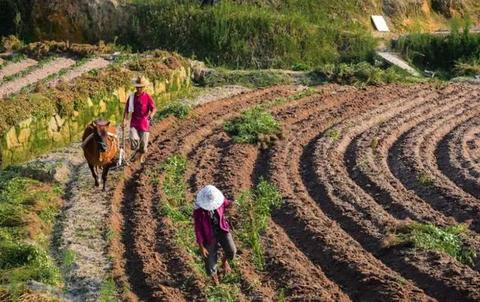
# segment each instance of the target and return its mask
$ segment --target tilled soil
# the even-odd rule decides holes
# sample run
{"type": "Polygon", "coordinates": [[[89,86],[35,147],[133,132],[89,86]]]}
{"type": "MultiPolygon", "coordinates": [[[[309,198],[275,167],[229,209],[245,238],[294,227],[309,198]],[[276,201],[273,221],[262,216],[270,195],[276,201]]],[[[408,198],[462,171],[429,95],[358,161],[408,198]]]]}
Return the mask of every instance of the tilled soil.
{"type": "MultiPolygon", "coordinates": [[[[158,211],[162,193],[157,182],[152,182],[152,171],[158,171],[160,184],[163,176],[158,167],[171,154],[184,154],[189,161],[185,180],[190,201],[198,189],[207,184],[214,183],[230,198],[235,198],[241,191],[252,187],[262,176],[277,185],[285,199],[282,207],[274,211],[262,239],[266,264],[265,270],[257,271],[250,262],[248,249],[241,251],[238,262],[241,278],[240,301],[273,301],[281,291],[288,301],[480,301],[480,278],[478,258],[472,268],[441,252],[413,250],[408,247],[385,247],[385,236],[389,231],[410,220],[446,225],[468,223],[471,233],[467,241],[480,255],[478,182],[479,164],[479,128],[480,88],[464,84],[454,84],[442,89],[424,85],[415,87],[396,85],[361,89],[331,85],[319,87],[313,95],[278,105],[270,110],[283,127],[283,137],[267,150],[261,151],[251,145],[236,145],[223,130],[224,121],[251,106],[298,93],[298,86],[282,86],[247,92],[197,107],[191,118],[181,121],[169,118],[158,123],[151,132],[154,138],[146,164],[129,168],[124,183],[114,201],[120,204],[124,265],[119,267],[124,271],[133,293],[129,300],[162,301],[190,301],[206,299],[204,290],[208,285],[203,277],[195,274],[189,265],[192,257],[175,240],[176,226],[158,211]],[[426,185],[418,181],[424,176],[432,181],[426,185]]],[[[233,210],[230,214],[234,227],[242,218],[233,210]]]]}
{"type": "Polygon", "coordinates": [[[0,69],[0,83],[1,83],[4,77],[10,76],[37,64],[38,62],[32,59],[27,58],[18,62],[10,63],[0,69]]]}
{"type": "Polygon", "coordinates": [[[61,57],[47,63],[46,65],[34,70],[22,77],[4,83],[0,85],[0,97],[2,97],[19,92],[23,88],[27,86],[35,83],[50,76],[50,75],[58,73],[61,70],[72,66],[76,63],[74,60],[67,58],[63,58],[61,57]]]}
{"type": "Polygon", "coordinates": [[[49,82],[49,86],[54,86],[61,82],[68,82],[92,70],[96,70],[104,68],[108,66],[110,62],[102,58],[94,58],[89,60],[83,64],[79,65],[60,77],[49,82]]]}

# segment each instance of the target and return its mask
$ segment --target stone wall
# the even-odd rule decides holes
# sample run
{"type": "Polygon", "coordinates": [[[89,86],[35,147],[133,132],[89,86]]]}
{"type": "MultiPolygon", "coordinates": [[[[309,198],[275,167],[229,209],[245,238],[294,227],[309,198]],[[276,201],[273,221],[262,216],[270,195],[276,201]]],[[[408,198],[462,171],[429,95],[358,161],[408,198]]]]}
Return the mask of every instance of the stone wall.
{"type": "MultiPolygon", "coordinates": [[[[112,95],[107,95],[94,99],[87,99],[87,104],[82,110],[76,111],[70,116],[62,116],[58,113],[52,116],[41,118],[30,118],[18,122],[16,126],[11,128],[0,136],[0,167],[4,167],[16,163],[22,162],[32,158],[33,156],[45,153],[53,149],[65,146],[74,141],[79,141],[86,125],[96,118],[103,118],[109,120],[114,123],[120,122],[122,117],[125,104],[129,91],[133,91],[132,87],[117,87],[112,95]]],[[[168,80],[152,82],[146,89],[149,93],[156,95],[155,100],[158,104],[174,97],[176,92],[182,89],[190,87],[191,83],[191,69],[182,67],[172,72],[168,80]]],[[[40,96],[32,93],[32,98],[40,96]]]]}

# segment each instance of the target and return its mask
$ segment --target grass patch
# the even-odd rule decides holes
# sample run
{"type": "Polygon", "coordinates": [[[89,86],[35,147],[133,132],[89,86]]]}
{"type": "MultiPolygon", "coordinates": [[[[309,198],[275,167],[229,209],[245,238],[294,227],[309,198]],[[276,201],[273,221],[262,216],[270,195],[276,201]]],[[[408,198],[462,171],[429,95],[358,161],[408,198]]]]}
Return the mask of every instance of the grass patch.
{"type": "Polygon", "coordinates": [[[229,70],[221,68],[212,69],[204,76],[200,80],[198,84],[203,86],[212,87],[227,85],[241,85],[246,87],[255,88],[266,87],[283,84],[289,84],[293,82],[293,80],[288,74],[273,70],[229,70]]]}
{"type": "Polygon", "coordinates": [[[325,132],[325,136],[329,138],[334,141],[339,141],[337,140],[341,139],[341,134],[339,130],[335,128],[330,128],[325,132]]]}
{"type": "Polygon", "coordinates": [[[120,301],[117,297],[116,286],[115,282],[111,277],[103,282],[101,287],[100,289],[99,302],[116,302],[120,301]]]}
{"type": "Polygon", "coordinates": [[[224,130],[232,137],[235,143],[241,143],[254,144],[260,142],[261,137],[277,135],[281,133],[281,128],[279,122],[275,120],[271,114],[259,106],[255,106],[245,111],[239,116],[227,121],[224,126],[224,130]]]}
{"type": "Polygon", "coordinates": [[[267,226],[271,211],[276,208],[279,207],[282,201],[282,197],[277,188],[265,180],[261,180],[255,189],[243,192],[237,200],[240,213],[240,217],[244,218],[240,223],[241,225],[239,234],[240,240],[250,248],[252,249],[253,262],[257,269],[264,270],[265,262],[263,255],[263,249],[260,237],[265,230],[267,226]]]}
{"type": "Polygon", "coordinates": [[[474,266],[474,259],[476,258],[476,254],[474,250],[464,245],[462,240],[462,236],[468,236],[468,228],[466,225],[462,224],[445,227],[440,227],[432,224],[412,223],[396,231],[396,244],[400,244],[409,243],[413,244],[415,248],[423,250],[442,252],[447,254],[464,264],[474,266]]]}
{"type": "Polygon", "coordinates": [[[417,178],[417,183],[422,186],[425,187],[430,187],[434,185],[434,180],[431,176],[424,172],[423,172],[419,174],[417,178]]]}
{"type": "Polygon", "coordinates": [[[62,281],[59,269],[49,254],[50,247],[49,238],[56,215],[61,205],[60,198],[62,191],[54,184],[41,182],[21,175],[19,170],[13,168],[6,170],[0,171],[0,286],[8,289],[14,300],[26,293],[22,286],[28,281],[33,280],[55,286],[61,285],[62,281]]]}

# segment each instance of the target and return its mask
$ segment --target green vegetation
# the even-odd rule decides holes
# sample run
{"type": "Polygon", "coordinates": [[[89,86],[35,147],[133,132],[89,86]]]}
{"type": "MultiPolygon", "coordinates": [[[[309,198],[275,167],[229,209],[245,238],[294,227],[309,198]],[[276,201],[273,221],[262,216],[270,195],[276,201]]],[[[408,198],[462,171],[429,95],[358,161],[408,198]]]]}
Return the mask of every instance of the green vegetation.
{"type": "Polygon", "coordinates": [[[401,37],[393,46],[400,51],[414,64],[420,68],[436,71],[441,78],[449,78],[457,76],[470,76],[479,74],[480,54],[480,34],[470,32],[468,23],[465,24],[462,31],[458,21],[452,25],[451,33],[447,35],[437,35],[417,33],[401,37]]]}
{"type": "Polygon", "coordinates": [[[283,73],[277,70],[229,70],[222,68],[212,70],[204,76],[198,84],[209,87],[228,85],[243,85],[241,86],[256,88],[261,87],[265,87],[282,84],[289,84],[293,82],[292,77],[285,73],[283,73]]]}
{"type": "Polygon", "coordinates": [[[422,186],[426,187],[430,187],[434,184],[434,180],[431,176],[424,172],[423,172],[419,174],[417,178],[417,182],[422,186]]]}
{"type": "Polygon", "coordinates": [[[175,102],[170,102],[160,108],[155,116],[155,120],[160,120],[169,116],[175,116],[175,117],[180,119],[184,119],[188,118],[192,110],[192,106],[184,102],[178,101],[173,101],[175,102]]]}
{"type": "Polygon", "coordinates": [[[263,136],[277,135],[281,133],[281,128],[279,123],[275,120],[271,114],[259,106],[255,106],[243,112],[241,116],[233,118],[225,123],[224,129],[228,134],[232,136],[235,143],[245,143],[254,144],[260,141],[263,136]]]}
{"type": "Polygon", "coordinates": [[[335,141],[339,140],[341,138],[341,134],[339,130],[335,128],[330,128],[325,132],[325,136],[335,141]]]}
{"type": "Polygon", "coordinates": [[[116,302],[121,301],[116,298],[116,286],[115,281],[111,278],[104,281],[100,289],[100,291],[99,302],[116,302]]]}
{"type": "Polygon", "coordinates": [[[466,225],[462,224],[445,227],[441,227],[430,224],[412,223],[398,230],[396,234],[397,244],[409,243],[413,244],[416,248],[429,251],[434,251],[443,252],[453,257],[462,263],[472,266],[474,266],[474,260],[476,257],[474,250],[466,246],[465,245],[462,240],[462,236],[468,236],[468,228],[466,225]]]}
{"type": "Polygon", "coordinates": [[[230,67],[279,68],[289,68],[293,66],[315,66],[326,63],[341,62],[356,62],[371,59],[376,42],[369,33],[369,22],[362,13],[364,7],[363,3],[343,0],[333,2],[325,0],[300,0],[280,1],[273,4],[269,1],[233,1],[225,0],[214,6],[200,7],[200,1],[192,0],[175,1],[167,0],[137,0],[132,2],[136,5],[136,17],[130,35],[124,38],[125,42],[145,49],[162,48],[178,51],[184,56],[194,56],[216,65],[225,65],[230,67]]]}
{"type": "Polygon", "coordinates": [[[397,67],[393,66],[386,69],[374,66],[366,62],[362,62],[357,64],[347,64],[343,63],[339,64],[329,64],[318,67],[313,72],[321,81],[334,82],[339,84],[356,85],[376,85],[399,82],[412,83],[419,82],[421,80],[412,76],[405,71],[402,70],[397,67]]]}
{"type": "Polygon", "coordinates": [[[25,282],[32,280],[51,285],[60,285],[62,282],[59,269],[49,254],[50,247],[49,239],[56,214],[61,206],[61,189],[55,184],[42,182],[25,176],[16,168],[11,168],[7,170],[0,171],[0,286],[7,288],[9,296],[14,300],[27,292],[24,286],[25,282]]]}
{"type": "Polygon", "coordinates": [[[241,218],[243,219],[240,222],[241,225],[238,234],[242,242],[252,249],[253,262],[258,270],[264,270],[265,263],[263,255],[263,249],[260,236],[265,230],[267,226],[271,211],[276,208],[279,207],[282,201],[282,196],[276,187],[265,180],[261,180],[255,189],[243,192],[237,200],[241,218]]]}

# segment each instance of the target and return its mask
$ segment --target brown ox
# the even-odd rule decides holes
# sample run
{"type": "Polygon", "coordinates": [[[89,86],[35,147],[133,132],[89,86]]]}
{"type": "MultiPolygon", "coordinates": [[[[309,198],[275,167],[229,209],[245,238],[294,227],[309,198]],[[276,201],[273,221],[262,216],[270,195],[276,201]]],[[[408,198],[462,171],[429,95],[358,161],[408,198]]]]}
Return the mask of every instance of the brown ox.
{"type": "Polygon", "coordinates": [[[119,150],[118,141],[115,127],[110,125],[110,122],[102,120],[96,120],[87,126],[82,137],[82,148],[87,162],[95,181],[95,187],[99,187],[99,180],[97,172],[97,168],[102,168],[103,191],[105,191],[108,173],[110,168],[116,164],[115,161],[116,156],[119,150]]]}

